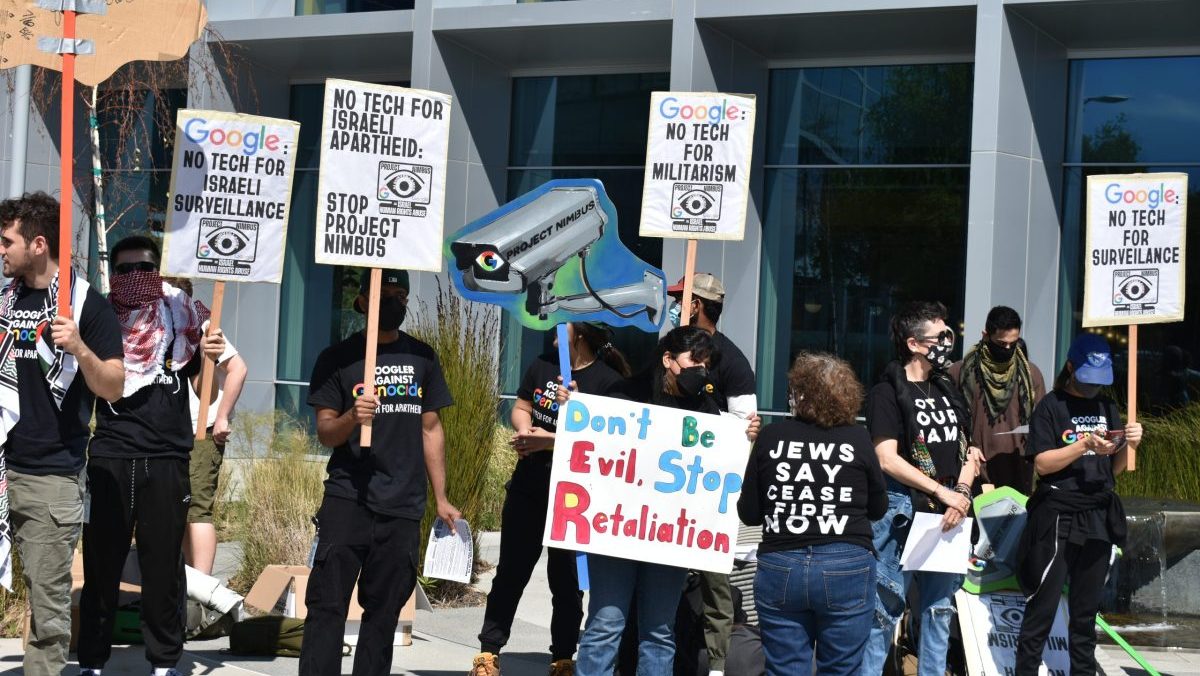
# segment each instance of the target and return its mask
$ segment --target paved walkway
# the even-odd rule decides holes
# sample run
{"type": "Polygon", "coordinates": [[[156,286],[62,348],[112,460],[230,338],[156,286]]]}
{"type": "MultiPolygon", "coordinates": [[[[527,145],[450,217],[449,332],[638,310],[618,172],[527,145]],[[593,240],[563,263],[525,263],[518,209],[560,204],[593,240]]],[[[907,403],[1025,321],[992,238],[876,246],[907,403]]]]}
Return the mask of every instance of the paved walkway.
{"type": "MultiPolygon", "coordinates": [[[[396,649],[393,673],[417,676],[463,676],[478,649],[476,636],[481,625],[483,609],[477,607],[416,612],[413,646],[396,649]]],[[[550,657],[548,652],[550,600],[543,558],[521,602],[509,645],[502,661],[504,676],[545,676],[550,657]]],[[[297,672],[297,660],[290,658],[243,658],[225,654],[227,640],[188,643],[179,670],[187,676],[294,676],[297,672]]],[[[1142,653],[1163,676],[1200,676],[1200,651],[1178,651],[1147,649],[1142,653]]],[[[149,674],[140,646],[115,647],[112,660],[105,670],[105,675],[149,674]]],[[[1142,670],[1117,647],[1103,646],[1101,663],[1107,676],[1144,676],[1148,673],[1142,670]]],[[[2,639],[0,643],[0,676],[21,674],[22,643],[16,639],[2,639]]],[[[233,572],[239,552],[236,546],[221,545],[216,574],[226,578],[233,572]]],[[[493,563],[498,557],[499,537],[494,532],[483,536],[481,555],[493,563]]],[[[485,592],[490,588],[491,578],[488,574],[478,585],[485,592]]],[[[351,673],[352,657],[343,661],[343,673],[351,673]]]]}

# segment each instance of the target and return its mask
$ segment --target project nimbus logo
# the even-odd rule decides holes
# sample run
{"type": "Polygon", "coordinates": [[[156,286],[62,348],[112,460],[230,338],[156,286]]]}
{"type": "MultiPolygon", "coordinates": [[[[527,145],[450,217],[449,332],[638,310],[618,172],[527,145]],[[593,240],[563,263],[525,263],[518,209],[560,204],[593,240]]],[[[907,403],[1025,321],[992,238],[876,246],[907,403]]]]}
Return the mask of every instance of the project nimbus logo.
{"type": "Polygon", "coordinates": [[[231,150],[238,151],[247,156],[254,156],[261,150],[276,152],[281,150],[281,138],[275,134],[268,134],[264,125],[256,131],[244,131],[240,129],[229,129],[218,126],[209,127],[209,121],[203,118],[192,118],[185,123],[183,132],[186,139],[196,144],[208,144],[214,146],[224,146],[231,150]]]}
{"type": "Polygon", "coordinates": [[[1128,204],[1147,207],[1155,210],[1164,204],[1180,205],[1180,194],[1174,189],[1168,189],[1161,182],[1158,187],[1150,189],[1140,188],[1133,189],[1124,187],[1119,183],[1109,183],[1104,190],[1104,197],[1109,204],[1128,204]]]}
{"type": "Polygon", "coordinates": [[[730,105],[727,99],[723,99],[718,103],[710,105],[696,104],[682,104],[677,97],[666,97],[659,102],[658,112],[663,119],[672,120],[689,120],[714,124],[731,121],[741,121],[746,119],[747,111],[736,105],[730,105]]]}
{"type": "Polygon", "coordinates": [[[206,257],[213,253],[222,256],[231,256],[243,250],[249,244],[249,239],[233,228],[227,227],[222,227],[210,235],[208,243],[200,246],[200,255],[206,257]]]}

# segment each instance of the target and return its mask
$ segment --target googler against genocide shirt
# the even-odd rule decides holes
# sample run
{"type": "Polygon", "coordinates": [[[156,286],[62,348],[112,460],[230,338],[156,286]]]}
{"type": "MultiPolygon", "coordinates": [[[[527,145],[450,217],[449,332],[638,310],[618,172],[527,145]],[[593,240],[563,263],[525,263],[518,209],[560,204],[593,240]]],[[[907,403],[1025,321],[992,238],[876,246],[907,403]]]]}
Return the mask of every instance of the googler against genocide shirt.
{"type": "Polygon", "coordinates": [[[89,449],[89,455],[95,457],[120,458],[174,457],[188,460],[194,442],[195,431],[192,427],[189,401],[192,387],[191,378],[199,373],[204,358],[202,350],[197,348],[189,362],[177,371],[172,370],[173,344],[168,344],[162,372],[151,383],[112,404],[100,401],[96,407],[96,428],[89,449]]]}
{"type": "MultiPolygon", "coordinates": [[[[1030,433],[1026,454],[1031,458],[1042,452],[1064,447],[1090,435],[1105,436],[1109,430],[1124,429],[1115,404],[1109,399],[1098,397],[1091,399],[1076,397],[1061,390],[1054,390],[1046,395],[1034,410],[1030,423],[1030,433]]],[[[1039,477],[1039,481],[1063,488],[1089,493],[1111,490],[1115,483],[1112,471],[1113,456],[1097,455],[1091,450],[1058,472],[1039,477]]]]}
{"type": "MultiPolygon", "coordinates": [[[[559,408],[557,401],[560,372],[556,354],[544,354],[536,359],[525,372],[517,392],[517,397],[532,404],[532,425],[552,433],[556,431],[559,408]]],[[[572,377],[581,393],[610,396],[622,385],[623,380],[618,373],[601,360],[597,360],[585,368],[572,371],[572,377]]],[[[548,471],[552,461],[551,449],[532,453],[518,461],[518,469],[530,465],[545,465],[548,471]]]]}
{"type": "MultiPolygon", "coordinates": [[[[423,514],[427,497],[423,439],[422,414],[450,406],[453,402],[436,354],[430,346],[401,331],[396,341],[378,344],[375,381],[379,407],[372,425],[372,447],[361,448],[358,427],[346,442],[334,449],[327,466],[326,495],[359,501],[374,513],[420,520],[423,514]]],[[[319,357],[313,371],[308,402],[313,407],[329,408],[341,414],[351,409],[363,390],[363,375],[366,347],[365,335],[360,332],[324,350],[319,357]]]]}
{"type": "MultiPolygon", "coordinates": [[[[8,468],[21,473],[37,475],[77,475],[84,466],[91,418],[95,396],[88,388],[82,373],[78,372],[66,393],[61,410],[57,409],[36,351],[36,340],[42,339],[50,343],[50,326],[42,322],[43,308],[50,301],[47,289],[25,289],[15,302],[12,330],[19,333],[13,347],[19,387],[20,418],[9,434],[5,455],[8,468]]],[[[93,288],[89,288],[78,322],[81,339],[100,361],[124,358],[121,329],[111,305],[93,288]]]]}

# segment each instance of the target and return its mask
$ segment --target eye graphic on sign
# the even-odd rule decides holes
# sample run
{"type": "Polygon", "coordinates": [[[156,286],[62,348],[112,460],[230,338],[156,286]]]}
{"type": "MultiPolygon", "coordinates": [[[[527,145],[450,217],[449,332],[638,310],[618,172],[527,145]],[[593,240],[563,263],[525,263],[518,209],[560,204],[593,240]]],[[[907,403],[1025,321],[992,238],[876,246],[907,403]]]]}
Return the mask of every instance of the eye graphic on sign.
{"type": "Polygon", "coordinates": [[[706,192],[699,190],[691,190],[679,198],[679,206],[688,214],[692,216],[698,216],[704,213],[714,205],[714,201],[706,192]]]}
{"type": "Polygon", "coordinates": [[[1152,287],[1150,281],[1143,276],[1139,275],[1133,275],[1124,280],[1118,288],[1118,291],[1130,300],[1135,302],[1144,299],[1150,292],[1152,287]]]}
{"type": "Polygon", "coordinates": [[[219,256],[232,256],[245,249],[249,243],[249,239],[235,228],[229,227],[221,227],[211,233],[207,241],[208,246],[219,256]]]}
{"type": "Polygon", "coordinates": [[[485,251],[476,258],[476,264],[482,269],[488,272],[494,272],[504,265],[504,260],[499,254],[493,251],[485,251]]]}
{"type": "Polygon", "coordinates": [[[425,186],[424,179],[408,169],[403,169],[393,172],[384,179],[384,185],[392,194],[401,199],[407,199],[416,196],[425,186]]]}
{"type": "Polygon", "coordinates": [[[1000,611],[999,616],[1001,622],[1011,628],[1015,628],[1019,631],[1023,621],[1024,609],[1016,607],[1007,607],[1000,611]]]}

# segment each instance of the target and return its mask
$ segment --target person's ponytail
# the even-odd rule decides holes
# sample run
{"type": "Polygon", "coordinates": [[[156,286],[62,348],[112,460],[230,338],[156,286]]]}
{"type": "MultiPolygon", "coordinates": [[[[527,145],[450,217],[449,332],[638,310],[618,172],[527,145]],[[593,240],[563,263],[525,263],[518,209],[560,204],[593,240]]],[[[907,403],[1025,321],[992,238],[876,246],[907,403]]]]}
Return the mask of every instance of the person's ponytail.
{"type": "Polygon", "coordinates": [[[597,358],[614,370],[623,378],[631,377],[632,371],[627,359],[623,354],[612,342],[612,330],[605,326],[581,322],[574,322],[573,327],[577,335],[581,336],[592,350],[597,358]]]}

